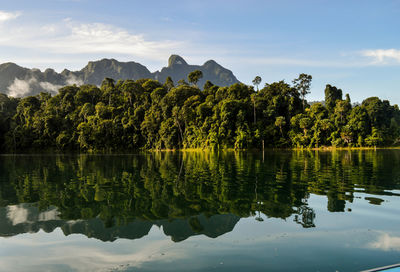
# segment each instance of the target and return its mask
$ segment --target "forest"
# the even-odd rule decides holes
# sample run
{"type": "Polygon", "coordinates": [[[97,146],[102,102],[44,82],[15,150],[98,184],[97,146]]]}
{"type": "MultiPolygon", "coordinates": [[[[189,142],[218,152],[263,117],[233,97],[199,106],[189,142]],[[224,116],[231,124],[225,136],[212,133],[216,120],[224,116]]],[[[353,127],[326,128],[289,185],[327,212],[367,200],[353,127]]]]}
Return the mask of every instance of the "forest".
{"type": "MultiPolygon", "coordinates": [[[[206,151],[184,152],[151,152],[134,155],[111,156],[80,154],[76,156],[66,155],[0,156],[0,180],[6,180],[10,182],[0,182],[0,208],[27,203],[34,203],[39,210],[44,211],[50,207],[57,207],[61,219],[72,220],[99,218],[109,227],[116,225],[123,225],[139,219],[145,222],[160,220],[188,219],[201,215],[208,217],[220,214],[230,214],[240,217],[259,216],[260,212],[269,217],[292,220],[306,228],[315,226],[313,220],[317,213],[308,202],[311,195],[322,196],[326,199],[326,209],[330,212],[350,212],[351,204],[359,198],[359,192],[365,193],[365,204],[378,205],[384,204],[383,196],[399,196],[392,189],[398,187],[396,178],[400,173],[400,156],[399,152],[352,151],[343,151],[321,152],[305,150],[286,152],[279,151],[269,152],[265,159],[257,152],[206,151]],[[385,173],[384,179],[381,173],[385,173]]],[[[54,221],[48,224],[54,227],[54,221]]]]}
{"type": "Polygon", "coordinates": [[[2,152],[19,152],[33,150],[48,150],[92,152],[138,150],[182,149],[192,148],[213,149],[235,148],[234,149],[352,147],[397,146],[400,139],[400,112],[397,105],[390,105],[389,101],[373,97],[367,98],[360,104],[352,104],[349,94],[344,95],[342,90],[334,86],[326,85],[324,102],[308,103],[306,97],[310,89],[312,77],[306,74],[300,74],[291,84],[284,81],[267,84],[259,89],[261,78],[257,76],[253,81],[254,86],[237,83],[227,87],[219,87],[207,81],[201,90],[196,84],[202,76],[201,71],[195,71],[188,75],[187,82],[183,79],[175,83],[169,77],[164,84],[152,79],[126,80],[117,81],[106,77],[101,85],[64,86],[55,97],[47,93],[21,98],[14,98],[0,93],[0,144],[2,152]]]}

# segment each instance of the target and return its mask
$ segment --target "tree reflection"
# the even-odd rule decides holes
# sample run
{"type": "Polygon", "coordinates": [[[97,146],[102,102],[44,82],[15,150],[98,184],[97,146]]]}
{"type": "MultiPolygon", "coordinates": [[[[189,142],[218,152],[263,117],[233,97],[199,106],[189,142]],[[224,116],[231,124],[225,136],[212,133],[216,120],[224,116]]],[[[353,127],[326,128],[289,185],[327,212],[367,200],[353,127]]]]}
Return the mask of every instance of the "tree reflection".
{"type": "Polygon", "coordinates": [[[315,227],[314,221],[315,217],[315,213],[313,209],[307,206],[302,206],[298,208],[294,217],[294,221],[299,224],[303,226],[304,228],[308,228],[315,227]]]}
{"type": "MultiPolygon", "coordinates": [[[[208,232],[210,236],[216,235],[207,227],[211,221],[198,218],[211,218],[216,215],[229,215],[233,218],[254,217],[258,221],[264,221],[262,216],[285,219],[292,217],[295,222],[306,228],[315,227],[315,210],[307,203],[311,195],[322,195],[327,197],[327,210],[331,212],[345,212],[347,202],[353,202],[355,193],[360,192],[375,195],[394,194],[388,190],[399,189],[400,170],[397,166],[400,161],[400,151],[335,151],[331,152],[309,151],[265,151],[265,155],[257,152],[169,152],[147,153],[135,155],[71,155],[49,156],[0,156],[0,208],[27,203],[35,203],[39,210],[45,210],[56,206],[60,220],[87,220],[100,219],[106,229],[125,226],[133,222],[152,222],[181,220],[188,230],[186,235],[173,234],[177,241],[191,235],[208,232]]],[[[220,233],[233,228],[238,219],[229,219],[225,229],[220,233]]],[[[371,204],[381,204],[376,199],[371,204]]]]}

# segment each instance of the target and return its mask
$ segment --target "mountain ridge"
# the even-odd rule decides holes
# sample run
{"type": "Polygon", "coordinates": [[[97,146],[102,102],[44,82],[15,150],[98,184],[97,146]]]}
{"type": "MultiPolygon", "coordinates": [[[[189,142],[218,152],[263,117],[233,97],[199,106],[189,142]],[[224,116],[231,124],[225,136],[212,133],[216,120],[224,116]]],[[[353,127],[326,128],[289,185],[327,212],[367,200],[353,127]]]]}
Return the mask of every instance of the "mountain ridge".
{"type": "Polygon", "coordinates": [[[175,84],[181,79],[187,79],[187,75],[194,70],[200,70],[203,74],[203,78],[199,80],[198,86],[203,86],[207,80],[218,86],[227,86],[240,82],[230,70],[220,65],[214,60],[208,60],[202,65],[192,65],[187,63],[181,56],[173,54],[168,58],[168,65],[154,72],[150,72],[146,66],[134,61],[122,62],[112,58],[105,58],[95,61],[90,61],[81,70],[73,71],[66,69],[59,73],[49,67],[42,72],[39,68],[26,68],[11,62],[0,64],[0,92],[15,97],[23,97],[31,95],[35,95],[41,92],[48,92],[56,94],[60,88],[66,85],[80,85],[87,84],[100,85],[104,78],[108,77],[116,80],[123,79],[121,80],[131,79],[135,80],[143,78],[155,79],[164,83],[167,77],[171,77],[175,84]]]}

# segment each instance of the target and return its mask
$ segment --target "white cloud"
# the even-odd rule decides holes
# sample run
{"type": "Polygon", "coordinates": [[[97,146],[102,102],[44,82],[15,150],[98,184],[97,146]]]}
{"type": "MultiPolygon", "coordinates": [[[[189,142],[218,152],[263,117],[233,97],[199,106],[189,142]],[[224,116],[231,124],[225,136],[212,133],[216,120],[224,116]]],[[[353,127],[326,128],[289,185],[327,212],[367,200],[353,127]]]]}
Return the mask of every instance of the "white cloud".
{"type": "Polygon", "coordinates": [[[396,49],[376,49],[374,50],[367,50],[361,51],[361,55],[363,56],[372,58],[374,64],[387,64],[394,61],[396,62],[400,62],[400,50],[396,49]]]}
{"type": "Polygon", "coordinates": [[[0,9],[0,23],[3,22],[17,18],[20,14],[19,12],[11,12],[1,11],[0,9]]]}
{"type": "Polygon", "coordinates": [[[69,75],[66,81],[67,85],[74,85],[74,84],[78,86],[80,86],[84,84],[83,80],[76,77],[76,76],[72,74],[70,75],[69,75]]]}
{"type": "Polygon", "coordinates": [[[31,49],[47,53],[60,54],[107,54],[137,56],[149,59],[158,60],[166,58],[173,49],[184,48],[185,43],[178,41],[166,40],[156,41],[152,41],[146,38],[143,34],[133,33],[125,29],[117,27],[112,25],[100,23],[77,23],[70,19],[66,19],[56,24],[24,26],[13,25],[6,27],[0,28],[0,45],[31,49]]]}
{"type": "Polygon", "coordinates": [[[31,85],[37,83],[37,80],[34,78],[32,78],[28,80],[24,80],[16,78],[15,78],[13,82],[8,88],[8,95],[14,97],[21,97],[27,95],[31,90],[31,85]]]}
{"type": "Polygon", "coordinates": [[[7,93],[9,96],[16,97],[23,97],[30,94],[34,91],[41,90],[41,89],[49,92],[53,94],[57,94],[59,89],[63,87],[64,86],[59,85],[55,85],[49,82],[38,82],[37,78],[32,77],[26,80],[15,78],[13,82],[8,88],[7,93]]]}
{"type": "MultiPolygon", "coordinates": [[[[120,60],[134,60],[145,64],[150,70],[159,69],[160,65],[164,64],[171,53],[177,53],[188,57],[188,62],[200,60],[207,56],[230,68],[244,65],[249,66],[253,65],[262,67],[275,66],[307,67],[340,68],[363,67],[396,63],[400,63],[400,50],[392,49],[363,50],[363,51],[350,52],[346,55],[338,55],[331,57],[320,57],[311,55],[302,57],[286,55],[282,56],[257,56],[244,50],[238,51],[229,46],[218,44],[209,45],[203,42],[195,42],[197,38],[189,35],[185,35],[167,40],[157,40],[146,35],[109,24],[99,23],[84,23],[68,18],[53,23],[34,23],[26,25],[16,21],[10,22],[7,26],[0,24],[0,47],[5,46],[12,49],[12,54],[20,53],[12,57],[8,57],[7,61],[17,62],[24,65],[38,65],[44,69],[48,66],[58,69],[66,68],[65,64],[71,65],[67,69],[78,69],[88,60],[106,57],[116,58],[120,60]]],[[[7,19],[16,18],[19,14],[0,11],[0,21],[7,19]]],[[[169,16],[161,19],[169,21],[169,16]]]]}
{"type": "Polygon", "coordinates": [[[56,85],[49,82],[40,82],[39,85],[45,90],[50,92],[54,94],[57,94],[59,89],[63,87],[62,85],[56,85]]]}

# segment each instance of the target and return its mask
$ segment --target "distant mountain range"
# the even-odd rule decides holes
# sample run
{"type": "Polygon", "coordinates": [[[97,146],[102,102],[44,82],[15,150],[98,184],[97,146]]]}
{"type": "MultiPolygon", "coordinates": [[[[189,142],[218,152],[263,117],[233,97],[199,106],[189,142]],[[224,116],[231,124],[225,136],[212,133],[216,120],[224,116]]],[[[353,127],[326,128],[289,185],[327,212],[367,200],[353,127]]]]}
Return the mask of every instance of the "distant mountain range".
{"type": "Polygon", "coordinates": [[[186,218],[151,220],[136,219],[120,226],[116,225],[107,227],[101,219],[97,217],[90,219],[69,220],[61,219],[60,214],[56,207],[50,207],[46,210],[39,210],[36,204],[24,203],[22,204],[0,207],[0,237],[9,237],[25,233],[35,233],[42,229],[46,232],[53,232],[56,228],[60,228],[65,235],[75,234],[79,233],[89,237],[95,238],[104,241],[113,241],[119,238],[132,239],[140,239],[148,234],[153,225],[162,227],[164,234],[171,237],[174,242],[182,241],[192,236],[204,234],[208,237],[215,238],[219,236],[232,231],[241,218],[232,214],[218,214],[206,216],[201,214],[186,218]]]}
{"type": "Polygon", "coordinates": [[[163,68],[159,71],[152,73],[146,67],[139,63],[133,62],[120,62],[114,59],[104,59],[97,61],[90,61],[84,68],[79,71],[70,71],[66,69],[59,73],[51,69],[47,69],[43,72],[38,69],[30,69],[19,66],[14,63],[5,63],[0,65],[0,93],[4,93],[16,97],[20,97],[37,94],[44,91],[56,94],[58,89],[66,85],[78,84],[76,85],[89,84],[100,85],[104,78],[107,77],[117,80],[122,79],[131,79],[136,80],[142,78],[156,79],[163,83],[169,75],[173,79],[174,83],[181,79],[187,80],[187,75],[194,70],[199,70],[203,72],[203,78],[198,82],[198,86],[202,87],[207,80],[218,86],[228,86],[239,82],[232,72],[217,63],[213,60],[209,60],[202,65],[190,65],[181,57],[177,55],[171,55],[168,61],[168,66],[163,68]]]}

